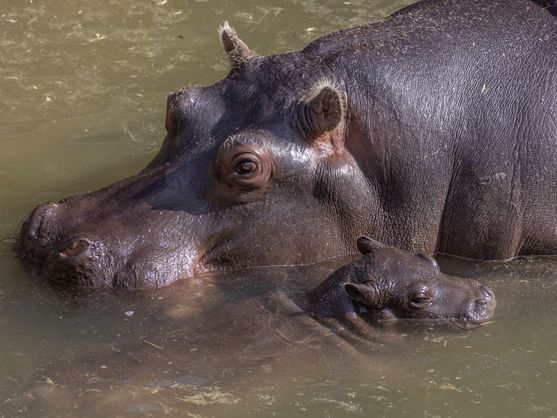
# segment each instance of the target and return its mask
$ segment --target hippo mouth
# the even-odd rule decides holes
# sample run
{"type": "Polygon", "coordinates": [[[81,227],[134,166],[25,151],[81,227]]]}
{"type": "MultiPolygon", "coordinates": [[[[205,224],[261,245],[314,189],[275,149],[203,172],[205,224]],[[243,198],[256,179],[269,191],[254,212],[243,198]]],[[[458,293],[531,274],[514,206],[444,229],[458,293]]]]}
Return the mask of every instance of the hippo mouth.
{"type": "Polygon", "coordinates": [[[16,242],[13,248],[14,252],[25,261],[24,265],[28,268],[30,275],[45,281],[56,290],[66,293],[79,293],[95,291],[103,289],[125,289],[136,290],[161,288],[185,278],[206,272],[198,267],[194,273],[179,267],[166,271],[159,266],[163,263],[180,265],[176,258],[168,260],[157,260],[149,256],[124,259],[114,256],[101,242],[81,237],[74,239],[66,240],[61,245],[53,246],[46,256],[40,257],[22,247],[20,241],[16,242]]]}
{"type": "Polygon", "coordinates": [[[476,322],[459,320],[452,320],[454,321],[450,321],[450,324],[460,331],[470,331],[490,324],[495,322],[496,321],[488,320],[480,322],[476,322]]]}
{"type": "Polygon", "coordinates": [[[390,334],[403,335],[420,335],[432,333],[435,334],[458,334],[471,332],[482,327],[495,322],[489,319],[476,321],[452,318],[423,319],[407,318],[401,319],[384,319],[373,321],[372,326],[390,334]]]}
{"type": "Polygon", "coordinates": [[[485,312],[480,313],[466,314],[449,320],[450,325],[457,330],[462,331],[468,331],[484,326],[488,325],[494,322],[492,318],[495,307],[495,301],[490,306],[486,306],[485,312]]]}
{"type": "Polygon", "coordinates": [[[467,332],[490,324],[494,322],[491,318],[487,318],[484,320],[477,320],[450,318],[422,319],[407,318],[399,318],[395,319],[383,319],[372,321],[384,329],[396,330],[400,332],[409,333],[422,332],[420,331],[426,330],[442,332],[467,332]]]}
{"type": "Polygon", "coordinates": [[[55,243],[30,246],[26,245],[27,238],[20,236],[13,245],[14,252],[25,261],[24,265],[28,268],[31,275],[42,279],[46,279],[49,284],[56,288],[71,290],[113,287],[117,273],[111,266],[115,265],[108,255],[103,245],[97,241],[89,238],[82,237],[64,240],[59,244],[55,243]]]}
{"type": "MultiPolygon", "coordinates": [[[[161,253],[152,252],[141,254],[137,252],[117,251],[92,234],[67,234],[68,238],[50,226],[47,216],[57,204],[49,204],[46,209],[39,207],[24,221],[21,234],[16,238],[12,248],[15,254],[25,261],[24,265],[28,268],[31,275],[45,280],[56,289],[78,292],[96,289],[117,288],[139,289],[144,288],[159,288],[177,280],[174,275],[164,274],[160,265],[176,262],[176,257],[162,257],[161,253]]],[[[177,268],[173,272],[184,273],[177,268]]]]}

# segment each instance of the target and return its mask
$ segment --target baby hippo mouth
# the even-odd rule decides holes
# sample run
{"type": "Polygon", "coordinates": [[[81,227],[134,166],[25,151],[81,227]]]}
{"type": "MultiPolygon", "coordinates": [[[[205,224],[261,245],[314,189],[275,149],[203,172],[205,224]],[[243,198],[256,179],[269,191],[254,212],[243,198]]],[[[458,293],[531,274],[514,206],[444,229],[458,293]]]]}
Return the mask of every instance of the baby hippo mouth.
{"type": "Polygon", "coordinates": [[[468,330],[473,329],[479,326],[484,325],[492,320],[496,304],[496,300],[494,294],[491,289],[483,285],[478,285],[478,290],[479,296],[471,300],[467,308],[466,312],[456,314],[453,318],[449,318],[449,321],[458,328],[464,330],[468,330]]]}

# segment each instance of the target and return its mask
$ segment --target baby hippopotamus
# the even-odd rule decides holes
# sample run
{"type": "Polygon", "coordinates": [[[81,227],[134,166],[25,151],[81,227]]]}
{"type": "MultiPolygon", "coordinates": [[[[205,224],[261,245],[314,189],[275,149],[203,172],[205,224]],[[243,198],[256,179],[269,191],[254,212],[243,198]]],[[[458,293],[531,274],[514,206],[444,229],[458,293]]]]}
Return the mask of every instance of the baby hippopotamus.
{"type": "Polygon", "coordinates": [[[489,288],[473,280],[453,277],[441,273],[437,262],[432,258],[424,254],[407,252],[383,244],[366,237],[360,237],[357,242],[358,249],[365,256],[335,271],[321,284],[306,295],[308,304],[306,310],[315,318],[330,325],[339,321],[343,326],[347,325],[358,334],[363,334],[362,329],[373,330],[380,326],[400,324],[402,319],[451,324],[463,329],[467,329],[483,324],[492,318],[496,303],[494,295],[489,288]]]}

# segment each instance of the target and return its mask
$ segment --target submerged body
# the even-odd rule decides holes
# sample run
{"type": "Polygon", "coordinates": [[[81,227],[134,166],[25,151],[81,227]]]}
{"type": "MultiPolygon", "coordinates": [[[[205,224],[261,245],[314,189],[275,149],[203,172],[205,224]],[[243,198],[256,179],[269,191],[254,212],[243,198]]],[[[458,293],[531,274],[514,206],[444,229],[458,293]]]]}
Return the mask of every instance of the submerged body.
{"type": "MultiPolygon", "coordinates": [[[[230,280],[217,280],[223,284],[220,289],[206,292],[203,298],[192,297],[191,280],[153,292],[145,292],[150,303],[140,303],[142,316],[152,319],[148,326],[139,323],[142,337],[132,345],[100,344],[103,349],[56,362],[33,372],[32,378],[19,390],[17,398],[27,402],[49,404],[49,410],[89,406],[96,411],[100,406],[147,399],[156,394],[156,405],[164,391],[183,391],[185,386],[230,385],[230,389],[244,386],[249,378],[251,391],[270,380],[274,386],[285,378],[281,386],[288,387],[300,379],[305,387],[310,376],[319,382],[342,375],[342,371],[353,370],[367,386],[372,378],[380,378],[383,369],[392,376],[402,372],[388,355],[408,349],[409,339],[399,331],[410,320],[413,334],[430,335],[432,327],[445,324],[453,331],[481,324],[491,319],[496,301],[491,290],[475,281],[443,275],[432,258],[399,250],[363,237],[358,240],[358,248],[365,256],[335,271],[325,280],[319,278],[334,265],[306,267],[300,270],[309,282],[321,281],[312,291],[304,291],[308,286],[283,286],[293,279],[300,284],[290,269],[268,269],[233,274],[230,280]],[[259,278],[254,290],[253,277],[259,278]]],[[[171,398],[182,400],[183,393],[173,393],[171,398]]],[[[120,324],[127,331],[130,324],[120,324]]]]}
{"type": "Polygon", "coordinates": [[[167,135],[159,153],[142,173],[91,193],[78,195],[36,208],[23,226],[17,248],[24,257],[35,262],[50,279],[65,286],[156,287],[209,270],[260,266],[307,264],[354,251],[355,238],[363,234],[401,249],[481,259],[504,259],[522,254],[557,254],[557,72],[557,18],[531,0],[493,1],[426,0],[411,6],[378,23],[339,31],[318,39],[299,52],[258,57],[226,26],[220,34],[233,68],[226,78],[208,87],[191,86],[169,95],[166,121],[167,135]]]}

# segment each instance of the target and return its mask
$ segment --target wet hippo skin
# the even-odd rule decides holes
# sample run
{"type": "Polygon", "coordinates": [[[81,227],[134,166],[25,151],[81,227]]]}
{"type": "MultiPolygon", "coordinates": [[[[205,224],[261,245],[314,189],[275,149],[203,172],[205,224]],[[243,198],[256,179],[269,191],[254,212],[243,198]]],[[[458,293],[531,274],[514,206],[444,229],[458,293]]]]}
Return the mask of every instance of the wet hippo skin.
{"type": "Polygon", "coordinates": [[[227,24],[220,29],[220,37],[231,64],[229,75],[211,86],[188,86],[168,96],[165,139],[158,154],[141,173],[95,191],[38,206],[24,222],[17,245],[19,254],[53,282],[65,287],[158,287],[208,271],[262,266],[301,265],[355,252],[354,240],[362,234],[391,246],[432,255],[440,253],[475,259],[505,259],[519,255],[557,254],[557,72],[557,21],[551,13],[554,3],[525,0],[426,0],[407,7],[381,22],[335,32],[313,41],[301,51],[262,57],[249,48],[227,24]]]}

